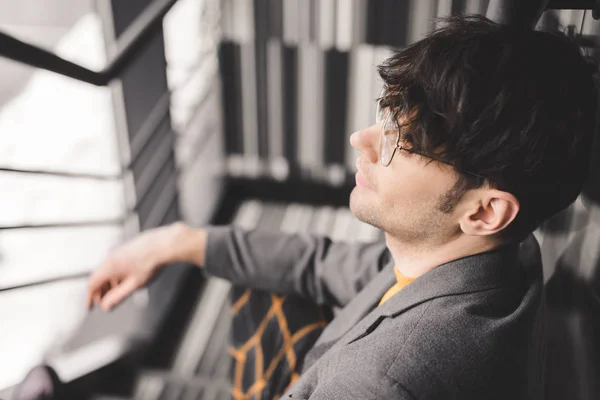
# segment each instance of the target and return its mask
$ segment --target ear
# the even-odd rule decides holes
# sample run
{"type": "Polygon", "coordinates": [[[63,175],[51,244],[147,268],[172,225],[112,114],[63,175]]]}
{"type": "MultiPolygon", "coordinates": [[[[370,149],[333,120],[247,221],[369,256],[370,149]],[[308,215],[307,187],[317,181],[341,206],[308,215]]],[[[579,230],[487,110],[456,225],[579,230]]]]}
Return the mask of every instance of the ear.
{"type": "Polygon", "coordinates": [[[492,189],[483,190],[481,196],[474,202],[472,207],[463,216],[460,220],[460,226],[462,231],[468,235],[483,236],[492,235],[500,232],[504,229],[514,220],[518,213],[520,208],[519,202],[514,195],[503,191],[492,189]]]}

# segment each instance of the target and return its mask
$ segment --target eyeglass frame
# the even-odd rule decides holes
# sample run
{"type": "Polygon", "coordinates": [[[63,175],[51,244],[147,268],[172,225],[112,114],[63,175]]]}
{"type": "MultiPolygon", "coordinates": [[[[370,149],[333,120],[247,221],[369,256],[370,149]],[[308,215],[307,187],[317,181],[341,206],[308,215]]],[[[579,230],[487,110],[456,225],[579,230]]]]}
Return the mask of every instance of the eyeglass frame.
{"type": "MultiPolygon", "coordinates": [[[[400,144],[400,130],[398,126],[395,130],[396,138],[396,143],[393,149],[388,162],[384,163],[382,156],[383,143],[386,129],[385,128],[392,114],[388,112],[382,125],[379,137],[379,161],[384,167],[388,167],[391,163],[396,152],[396,150],[401,151],[403,150],[409,153],[418,155],[447,165],[451,167],[459,173],[467,174],[488,181],[492,179],[471,172],[458,170],[453,164],[434,157],[429,156],[405,147],[400,144]]],[[[380,106],[380,100],[377,101],[376,116],[376,124],[381,123],[380,115],[383,110],[380,106]]]]}

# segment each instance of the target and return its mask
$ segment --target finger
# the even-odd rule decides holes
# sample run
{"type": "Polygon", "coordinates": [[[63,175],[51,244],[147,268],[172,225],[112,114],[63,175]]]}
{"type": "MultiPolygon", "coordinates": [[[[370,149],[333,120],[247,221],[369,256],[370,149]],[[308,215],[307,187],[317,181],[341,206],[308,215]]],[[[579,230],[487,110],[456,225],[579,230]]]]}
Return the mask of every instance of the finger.
{"type": "Polygon", "coordinates": [[[126,279],[117,286],[108,291],[101,301],[101,307],[106,311],[110,310],[124,299],[139,287],[138,283],[133,279],[126,279]]]}
{"type": "Polygon", "coordinates": [[[85,303],[86,301],[86,307],[87,309],[91,309],[92,308],[93,300],[91,293],[90,294],[89,289],[86,294],[86,298],[85,303]]]}
{"type": "Polygon", "coordinates": [[[88,291],[87,296],[86,303],[89,309],[93,308],[95,304],[99,304],[100,301],[103,295],[106,290],[104,290],[98,289],[98,290],[91,292],[93,291],[88,291]]]}
{"type": "Polygon", "coordinates": [[[99,305],[101,302],[102,298],[104,294],[104,292],[98,292],[94,294],[93,301],[94,305],[99,305]]]}
{"type": "Polygon", "coordinates": [[[89,308],[93,307],[93,305],[99,301],[103,295],[103,294],[106,290],[101,286],[99,287],[94,287],[88,288],[86,299],[86,302],[89,308]]]}
{"type": "Polygon", "coordinates": [[[88,289],[93,292],[96,291],[102,287],[108,281],[109,277],[106,273],[97,271],[93,273],[89,276],[88,283],[88,289]]]}
{"type": "Polygon", "coordinates": [[[91,308],[91,307],[93,303],[93,291],[90,284],[90,279],[88,279],[88,286],[86,294],[86,305],[88,309],[91,308]]]}
{"type": "Polygon", "coordinates": [[[111,288],[111,284],[107,277],[102,281],[97,281],[93,283],[93,287],[89,287],[87,295],[87,300],[88,308],[94,307],[94,304],[99,304],[104,296],[111,288]]]}
{"type": "Polygon", "coordinates": [[[86,299],[86,303],[89,309],[93,306],[95,300],[99,294],[103,285],[105,281],[103,277],[99,274],[95,273],[90,276],[88,280],[88,285],[86,299]]]}

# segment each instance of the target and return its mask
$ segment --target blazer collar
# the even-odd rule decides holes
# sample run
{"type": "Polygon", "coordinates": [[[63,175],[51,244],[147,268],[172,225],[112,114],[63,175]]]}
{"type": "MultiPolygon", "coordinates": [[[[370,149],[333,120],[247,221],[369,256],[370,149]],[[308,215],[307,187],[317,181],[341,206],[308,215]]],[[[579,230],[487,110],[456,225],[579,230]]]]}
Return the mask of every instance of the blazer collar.
{"type": "Polygon", "coordinates": [[[391,286],[395,280],[392,269],[388,265],[373,282],[373,298],[370,307],[377,307],[353,327],[343,339],[343,343],[350,343],[369,333],[371,327],[383,318],[395,316],[419,304],[441,296],[474,292],[492,289],[515,284],[519,279],[519,264],[518,260],[519,244],[513,243],[490,251],[458,259],[441,265],[420,276],[381,306],[376,306],[384,292],[391,286]]]}
{"type": "Polygon", "coordinates": [[[386,315],[394,314],[404,305],[413,305],[418,302],[441,296],[481,291],[504,286],[513,282],[518,276],[518,244],[510,244],[487,252],[461,258],[441,265],[421,275],[408,285],[402,289],[402,295],[393,297],[380,307],[386,315]],[[390,306],[385,306],[390,302],[390,306]]]}
{"type": "Polygon", "coordinates": [[[370,314],[377,305],[384,294],[396,281],[393,271],[393,261],[391,261],[355,296],[325,328],[318,340],[315,346],[319,344],[339,342],[341,338],[360,322],[366,316],[370,314]]]}

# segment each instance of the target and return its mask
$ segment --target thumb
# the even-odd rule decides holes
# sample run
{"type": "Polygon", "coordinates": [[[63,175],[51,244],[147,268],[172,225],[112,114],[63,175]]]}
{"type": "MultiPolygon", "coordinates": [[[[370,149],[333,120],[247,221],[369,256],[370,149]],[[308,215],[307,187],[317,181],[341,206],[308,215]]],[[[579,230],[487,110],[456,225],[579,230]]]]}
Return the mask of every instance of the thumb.
{"type": "Polygon", "coordinates": [[[101,306],[104,311],[108,311],[118,304],[122,301],[140,286],[134,278],[129,278],[122,281],[118,286],[114,287],[106,293],[101,302],[101,306]]]}

